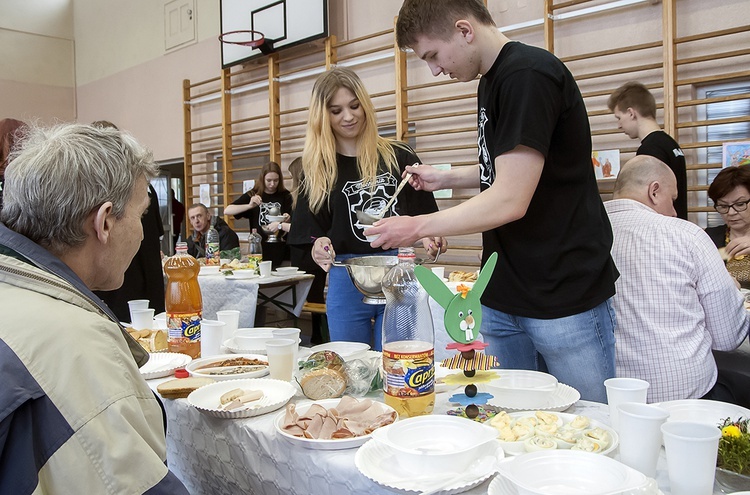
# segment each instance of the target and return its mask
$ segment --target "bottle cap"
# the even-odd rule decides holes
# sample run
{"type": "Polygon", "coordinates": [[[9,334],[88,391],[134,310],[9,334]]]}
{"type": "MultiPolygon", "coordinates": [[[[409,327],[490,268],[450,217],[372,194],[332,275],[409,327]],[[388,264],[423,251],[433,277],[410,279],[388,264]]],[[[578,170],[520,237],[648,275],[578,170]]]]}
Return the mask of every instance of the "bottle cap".
{"type": "Polygon", "coordinates": [[[189,377],[189,372],[184,368],[180,368],[176,370],[175,370],[174,374],[175,378],[185,378],[189,377]]]}

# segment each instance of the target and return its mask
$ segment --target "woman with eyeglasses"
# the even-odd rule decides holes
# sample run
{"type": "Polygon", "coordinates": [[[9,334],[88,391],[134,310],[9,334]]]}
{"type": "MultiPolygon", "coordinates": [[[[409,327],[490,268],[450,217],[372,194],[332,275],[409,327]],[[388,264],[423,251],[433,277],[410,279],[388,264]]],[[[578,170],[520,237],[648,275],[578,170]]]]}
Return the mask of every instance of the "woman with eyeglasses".
{"type": "Polygon", "coordinates": [[[750,288],[750,210],[747,206],[750,202],[750,168],[743,166],[736,167],[732,166],[724,169],[716,177],[708,189],[708,195],[714,203],[714,207],[724,221],[724,225],[707,228],[706,232],[710,235],[715,244],[723,253],[729,271],[743,288],[750,288]]]}

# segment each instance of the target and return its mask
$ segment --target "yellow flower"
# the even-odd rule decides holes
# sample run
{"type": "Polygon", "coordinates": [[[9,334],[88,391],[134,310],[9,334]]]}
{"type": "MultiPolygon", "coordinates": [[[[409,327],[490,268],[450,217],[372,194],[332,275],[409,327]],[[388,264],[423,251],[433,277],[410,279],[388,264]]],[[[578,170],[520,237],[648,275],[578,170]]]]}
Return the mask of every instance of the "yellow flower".
{"type": "Polygon", "coordinates": [[[722,436],[725,437],[740,438],[742,435],[741,430],[735,425],[729,425],[722,428],[722,436]]]}

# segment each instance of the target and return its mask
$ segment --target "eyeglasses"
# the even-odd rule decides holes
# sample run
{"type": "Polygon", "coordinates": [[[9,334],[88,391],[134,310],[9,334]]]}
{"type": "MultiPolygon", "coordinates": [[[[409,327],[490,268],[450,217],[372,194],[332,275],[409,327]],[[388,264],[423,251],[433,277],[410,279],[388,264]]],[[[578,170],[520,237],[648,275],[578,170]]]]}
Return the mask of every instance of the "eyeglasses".
{"type": "Polygon", "coordinates": [[[742,212],[747,210],[749,201],[739,201],[728,205],[720,204],[715,204],[714,209],[721,214],[725,214],[728,213],[730,208],[734,209],[738,213],[742,212]]]}

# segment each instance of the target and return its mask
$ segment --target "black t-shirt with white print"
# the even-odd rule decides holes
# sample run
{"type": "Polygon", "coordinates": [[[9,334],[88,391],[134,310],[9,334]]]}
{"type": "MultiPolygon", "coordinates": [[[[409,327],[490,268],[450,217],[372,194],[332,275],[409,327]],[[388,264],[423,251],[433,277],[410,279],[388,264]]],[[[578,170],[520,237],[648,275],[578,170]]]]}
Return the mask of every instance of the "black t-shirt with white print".
{"type": "Polygon", "coordinates": [[[559,318],[580,313],[598,305],[613,295],[618,274],[610,254],[613,237],[611,227],[600,197],[591,161],[591,134],[584,102],[574,79],[562,62],[549,52],[517,42],[508,42],[490,69],[480,80],[478,94],[478,131],[481,189],[487,190],[495,180],[494,158],[521,145],[539,151],[545,158],[544,167],[534,195],[523,218],[483,233],[483,263],[492,252],[498,252],[499,260],[489,285],[483,294],[482,303],[492,308],[514,315],[544,319],[559,318]]]}
{"type": "MultiPolygon", "coordinates": [[[[329,198],[317,214],[310,211],[308,198],[304,194],[300,194],[294,213],[294,219],[289,237],[289,244],[308,244],[318,237],[329,237],[337,253],[344,254],[381,254],[383,249],[371,247],[363,232],[369,226],[361,224],[357,218],[355,210],[374,212],[380,211],[396,191],[406,166],[421,162],[413,150],[394,147],[399,169],[398,175],[387,169],[381,160],[374,190],[360,178],[357,166],[357,158],[336,154],[338,173],[336,185],[329,198]]],[[[413,216],[438,211],[436,202],[431,192],[416,191],[408,183],[397,197],[392,207],[384,216],[405,215],[413,216]]]]}

